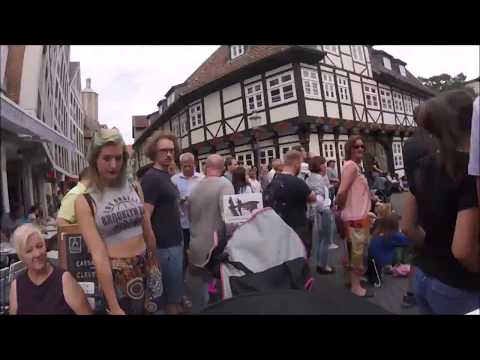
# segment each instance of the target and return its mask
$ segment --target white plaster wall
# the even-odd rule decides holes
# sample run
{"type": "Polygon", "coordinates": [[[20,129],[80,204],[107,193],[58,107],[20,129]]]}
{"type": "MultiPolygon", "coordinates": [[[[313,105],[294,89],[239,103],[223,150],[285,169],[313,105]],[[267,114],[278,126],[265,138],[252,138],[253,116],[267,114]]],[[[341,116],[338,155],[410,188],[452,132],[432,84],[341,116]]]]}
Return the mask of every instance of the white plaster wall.
{"type": "Polygon", "coordinates": [[[326,102],[327,116],[327,117],[332,118],[339,118],[339,110],[338,103],[328,102],[326,102]]]}
{"type": "Polygon", "coordinates": [[[324,134],[322,139],[323,141],[334,140],[334,135],[332,134],[324,134]]]}
{"type": "Polygon", "coordinates": [[[224,114],[225,118],[241,114],[243,114],[243,99],[241,98],[225,105],[224,106],[224,114]]]}
{"type": "Polygon", "coordinates": [[[248,79],[244,80],[244,84],[246,85],[260,80],[261,79],[261,75],[257,75],[255,76],[254,76],[248,79]]]}
{"type": "Polygon", "coordinates": [[[357,103],[364,104],[363,92],[361,84],[352,81],[351,84],[352,96],[354,103],[357,103]]]}
{"type": "Polygon", "coordinates": [[[233,130],[228,126],[226,126],[226,135],[232,134],[239,124],[243,119],[243,117],[242,116],[234,118],[227,120],[225,122],[233,128],[233,130]]]}
{"type": "Polygon", "coordinates": [[[351,54],[351,50],[349,45],[340,45],[340,51],[347,54],[351,54]]]}
{"type": "Polygon", "coordinates": [[[318,134],[310,134],[309,145],[309,150],[310,156],[319,156],[320,154],[320,150],[318,138],[318,134]]]}
{"type": "Polygon", "coordinates": [[[395,125],[395,115],[392,113],[383,112],[383,120],[384,124],[395,125]]]}
{"type": "Polygon", "coordinates": [[[287,136],[283,136],[279,138],[279,144],[282,144],[294,142],[299,142],[299,136],[297,135],[289,135],[287,136]]]}
{"type": "Polygon", "coordinates": [[[291,104],[283,106],[270,110],[270,115],[271,123],[278,122],[287,119],[298,117],[299,112],[298,111],[298,102],[297,104],[296,102],[291,104]]]}
{"type": "Polygon", "coordinates": [[[220,94],[218,90],[217,92],[215,92],[210,94],[204,98],[205,114],[205,123],[208,124],[216,121],[221,120],[221,113],[220,94]]]}
{"type": "Polygon", "coordinates": [[[23,62],[21,83],[19,101],[19,106],[23,108],[28,113],[33,116],[36,116],[37,99],[39,90],[42,66],[42,45],[27,45],[25,48],[24,60],[23,62]]]}
{"type": "Polygon", "coordinates": [[[182,148],[184,149],[189,147],[189,142],[188,135],[187,137],[183,137],[182,140],[182,148]]]}
{"type": "MultiPolygon", "coordinates": [[[[260,111],[262,112],[258,112],[256,115],[261,117],[261,119],[259,123],[260,125],[258,126],[266,125],[267,121],[266,116],[266,112],[264,111],[260,111]]],[[[252,128],[252,126],[249,116],[247,119],[249,128],[252,128]]]]}
{"type": "Polygon", "coordinates": [[[323,102],[321,101],[314,101],[306,99],[305,101],[306,105],[306,112],[308,116],[313,116],[324,117],[324,113],[323,102]]]}
{"type": "Polygon", "coordinates": [[[227,102],[241,96],[241,87],[240,83],[235,83],[222,90],[223,96],[223,102],[227,102]]]}
{"type": "Polygon", "coordinates": [[[354,120],[353,115],[352,107],[351,106],[342,104],[341,106],[342,108],[342,113],[343,119],[350,120],[354,120]]]}
{"type": "Polygon", "coordinates": [[[204,130],[202,126],[201,128],[191,131],[191,136],[192,144],[194,144],[205,141],[204,134],[204,130]]]}

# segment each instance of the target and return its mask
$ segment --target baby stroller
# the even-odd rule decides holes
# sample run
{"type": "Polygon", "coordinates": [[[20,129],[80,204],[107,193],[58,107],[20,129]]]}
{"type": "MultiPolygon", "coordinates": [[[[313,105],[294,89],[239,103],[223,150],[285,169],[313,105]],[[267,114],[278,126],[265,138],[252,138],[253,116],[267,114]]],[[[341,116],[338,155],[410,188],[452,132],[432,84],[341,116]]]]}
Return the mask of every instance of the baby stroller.
{"type": "Polygon", "coordinates": [[[249,220],[236,229],[226,245],[220,260],[220,266],[219,270],[221,282],[223,300],[244,294],[277,290],[310,290],[313,282],[306,256],[306,250],[300,238],[276,213],[273,209],[267,207],[253,214],[249,220]]]}

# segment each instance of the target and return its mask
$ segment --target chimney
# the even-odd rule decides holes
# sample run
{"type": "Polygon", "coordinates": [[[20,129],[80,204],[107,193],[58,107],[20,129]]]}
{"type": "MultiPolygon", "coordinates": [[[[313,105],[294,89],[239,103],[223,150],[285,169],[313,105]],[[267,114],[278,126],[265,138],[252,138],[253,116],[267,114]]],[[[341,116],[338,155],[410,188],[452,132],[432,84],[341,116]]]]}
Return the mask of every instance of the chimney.
{"type": "Polygon", "coordinates": [[[91,80],[92,79],[88,78],[86,80],[86,88],[89,89],[91,88],[91,80]]]}

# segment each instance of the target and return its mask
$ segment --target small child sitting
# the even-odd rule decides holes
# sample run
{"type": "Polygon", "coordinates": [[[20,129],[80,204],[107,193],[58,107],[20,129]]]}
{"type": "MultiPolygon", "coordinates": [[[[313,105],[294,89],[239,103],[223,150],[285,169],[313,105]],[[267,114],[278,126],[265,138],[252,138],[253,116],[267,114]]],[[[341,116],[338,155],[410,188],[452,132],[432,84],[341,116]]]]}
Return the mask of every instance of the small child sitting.
{"type": "Polygon", "coordinates": [[[407,248],[410,244],[409,240],[399,229],[399,216],[395,214],[391,214],[384,217],[380,217],[375,224],[375,228],[372,235],[372,239],[369,246],[369,257],[373,258],[379,272],[381,268],[387,267],[391,268],[394,264],[395,251],[399,248],[407,248]]]}

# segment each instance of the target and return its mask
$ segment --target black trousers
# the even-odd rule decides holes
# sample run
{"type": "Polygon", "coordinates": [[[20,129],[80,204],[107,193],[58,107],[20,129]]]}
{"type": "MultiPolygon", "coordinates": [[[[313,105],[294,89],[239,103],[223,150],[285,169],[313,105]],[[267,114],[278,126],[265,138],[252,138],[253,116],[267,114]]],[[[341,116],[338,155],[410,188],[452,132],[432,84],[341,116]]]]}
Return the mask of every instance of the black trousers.
{"type": "Polygon", "coordinates": [[[310,257],[312,246],[312,232],[313,222],[309,221],[308,220],[307,224],[299,226],[294,226],[291,228],[295,231],[302,241],[306,249],[307,253],[307,258],[311,258],[310,257]]]}
{"type": "Polygon", "coordinates": [[[189,249],[190,239],[190,230],[188,229],[183,229],[183,244],[184,244],[183,248],[184,258],[183,263],[184,273],[186,269],[188,264],[188,259],[187,250],[189,249]]]}

